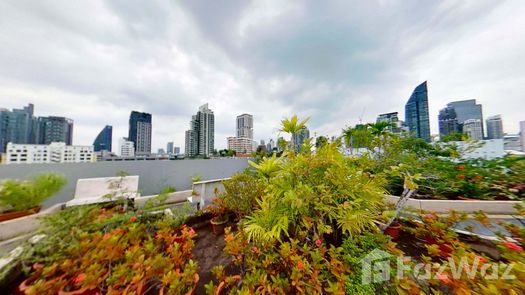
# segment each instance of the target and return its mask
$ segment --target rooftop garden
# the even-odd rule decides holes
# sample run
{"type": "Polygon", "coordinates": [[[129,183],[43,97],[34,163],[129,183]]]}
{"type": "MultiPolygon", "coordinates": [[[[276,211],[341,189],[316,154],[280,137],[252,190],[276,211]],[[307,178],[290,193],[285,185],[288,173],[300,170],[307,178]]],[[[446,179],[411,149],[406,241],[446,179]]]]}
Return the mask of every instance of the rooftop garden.
{"type": "MultiPolygon", "coordinates": [[[[136,208],[126,200],[69,208],[47,218],[39,233],[47,235],[20,257],[25,274],[10,285],[11,291],[26,294],[524,294],[525,287],[524,227],[509,223],[500,223],[508,234],[503,234],[493,227],[489,217],[482,212],[471,215],[455,212],[446,215],[405,209],[402,202],[408,197],[454,199],[470,198],[523,200],[525,179],[523,158],[508,157],[491,161],[482,160],[462,161],[454,145],[430,145],[416,139],[400,137],[387,132],[385,124],[372,124],[356,129],[345,129],[341,138],[334,141],[326,140],[314,145],[309,139],[299,148],[294,141],[294,136],[306,122],[294,117],[283,121],[282,131],[292,135],[282,154],[256,158],[244,172],[224,181],[224,192],[218,192],[212,203],[201,211],[185,206],[173,207],[168,215],[157,209],[163,199],[162,195],[145,208],[136,208]],[[464,220],[474,220],[494,231],[498,239],[486,240],[454,230],[455,225],[464,220]],[[387,194],[401,195],[401,201],[394,206],[384,202],[387,194]],[[346,153],[343,147],[364,147],[366,151],[358,154],[346,153]]],[[[515,217],[524,216],[525,210],[519,208],[515,217]]]]}

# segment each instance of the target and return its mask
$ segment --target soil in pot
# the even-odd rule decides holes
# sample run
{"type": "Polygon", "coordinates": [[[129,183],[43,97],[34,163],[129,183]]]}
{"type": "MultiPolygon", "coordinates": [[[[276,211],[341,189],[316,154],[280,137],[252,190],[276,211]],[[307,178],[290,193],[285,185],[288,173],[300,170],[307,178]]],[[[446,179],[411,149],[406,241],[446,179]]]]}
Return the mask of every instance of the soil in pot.
{"type": "Polygon", "coordinates": [[[228,221],[228,219],[221,216],[216,216],[218,217],[215,217],[210,220],[210,224],[212,225],[212,230],[214,234],[219,235],[223,234],[224,232],[224,228],[225,228],[228,221]]]}
{"type": "Polygon", "coordinates": [[[391,239],[393,240],[397,240],[399,237],[401,229],[401,224],[397,223],[394,223],[384,230],[384,234],[388,235],[393,238],[391,239]]]}
{"type": "Polygon", "coordinates": [[[18,211],[3,213],[0,214],[0,222],[18,218],[34,214],[38,213],[41,209],[42,206],[37,206],[27,210],[18,211]]]}

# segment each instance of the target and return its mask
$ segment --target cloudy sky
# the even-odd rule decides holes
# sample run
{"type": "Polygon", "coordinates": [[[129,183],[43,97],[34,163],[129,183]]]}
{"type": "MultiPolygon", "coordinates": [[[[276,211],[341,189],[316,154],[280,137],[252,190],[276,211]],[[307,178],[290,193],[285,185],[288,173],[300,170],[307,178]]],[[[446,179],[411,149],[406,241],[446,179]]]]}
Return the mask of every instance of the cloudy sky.
{"type": "Polygon", "coordinates": [[[236,114],[253,113],[255,140],[277,137],[279,120],[293,114],[311,117],[309,127],[314,135],[337,135],[343,127],[363,121],[374,121],[379,113],[398,111],[404,117],[404,105],[415,86],[428,79],[432,132],[437,134],[437,112],[449,101],[474,98],[483,104],[485,116],[503,114],[505,132],[518,132],[518,121],[525,120],[525,0],[429,1],[415,0],[339,1],[228,1],[163,1],[159,0],[139,1],[50,1],[5,0],[0,2],[0,107],[11,108],[35,103],[36,115],[56,115],[69,117],[75,120],[74,144],[91,144],[104,125],[114,125],[114,145],[119,137],[126,136],[130,110],[144,111],[153,114],[153,149],[164,148],[167,141],[174,140],[176,146],[184,147],[184,133],[191,117],[201,104],[207,103],[215,113],[216,127],[215,142],[218,149],[226,146],[226,137],[234,135],[236,114]]]}

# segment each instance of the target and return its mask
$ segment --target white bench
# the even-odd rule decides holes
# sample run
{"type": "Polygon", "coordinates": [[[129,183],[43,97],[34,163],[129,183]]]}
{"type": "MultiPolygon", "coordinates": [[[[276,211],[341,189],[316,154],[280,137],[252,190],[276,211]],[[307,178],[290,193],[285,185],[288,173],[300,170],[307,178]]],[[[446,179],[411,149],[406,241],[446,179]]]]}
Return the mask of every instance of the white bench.
{"type": "Polygon", "coordinates": [[[133,199],[140,196],[138,192],[139,180],[139,176],[126,176],[122,177],[114,177],[94,178],[78,179],[73,200],[66,203],[66,206],[73,206],[107,202],[112,200],[121,199],[133,199]]]}

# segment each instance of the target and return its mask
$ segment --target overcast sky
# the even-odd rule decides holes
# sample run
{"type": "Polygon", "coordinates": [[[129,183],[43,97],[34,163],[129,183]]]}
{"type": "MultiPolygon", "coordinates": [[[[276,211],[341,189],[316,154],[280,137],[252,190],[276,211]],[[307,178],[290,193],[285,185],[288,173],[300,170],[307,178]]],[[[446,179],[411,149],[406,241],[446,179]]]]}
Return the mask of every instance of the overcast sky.
{"type": "Polygon", "coordinates": [[[113,125],[114,146],[119,137],[127,136],[129,114],[133,109],[153,114],[153,149],[165,148],[166,142],[173,140],[176,146],[184,147],[184,132],[189,126],[189,121],[200,105],[207,102],[215,114],[216,128],[215,138],[216,148],[225,148],[227,136],[235,135],[235,116],[244,113],[253,114],[255,140],[276,138],[280,119],[295,114],[310,118],[311,135],[337,135],[343,127],[363,121],[374,121],[379,113],[398,111],[404,118],[404,105],[415,86],[428,79],[432,134],[437,132],[437,112],[449,101],[476,98],[483,106],[484,117],[502,113],[505,132],[518,132],[518,121],[525,120],[525,0],[427,1],[416,0],[338,1],[196,1],[95,1],[47,1],[2,0],[0,4],[0,107],[12,108],[34,103],[36,115],[54,115],[70,117],[75,121],[74,144],[91,144],[104,125],[113,125]]]}

